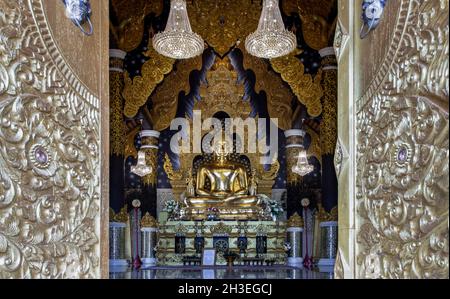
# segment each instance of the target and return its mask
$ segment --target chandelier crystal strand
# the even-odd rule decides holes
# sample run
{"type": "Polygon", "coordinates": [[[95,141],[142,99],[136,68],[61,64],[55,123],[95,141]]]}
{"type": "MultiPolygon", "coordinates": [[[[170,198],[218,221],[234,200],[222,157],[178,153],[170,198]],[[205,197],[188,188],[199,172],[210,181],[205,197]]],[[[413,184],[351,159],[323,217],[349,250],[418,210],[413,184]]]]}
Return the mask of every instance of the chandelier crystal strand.
{"type": "Polygon", "coordinates": [[[152,171],[152,167],[146,164],[146,156],[145,151],[140,150],[138,153],[138,160],[136,165],[135,166],[131,166],[131,172],[141,177],[143,177],[151,173],[152,171]]]}
{"type": "Polygon", "coordinates": [[[153,47],[161,55],[175,59],[188,59],[202,54],[204,47],[204,41],[200,36],[192,31],[187,12],[185,0],[171,0],[171,8],[165,30],[155,35],[153,39],[153,47]]]}
{"type": "Polygon", "coordinates": [[[301,149],[298,157],[297,164],[292,167],[292,172],[293,172],[301,176],[304,176],[310,173],[314,170],[314,166],[309,164],[309,163],[307,159],[306,151],[303,149],[301,149]]]}
{"type": "Polygon", "coordinates": [[[287,55],[297,47],[297,42],[295,34],[285,29],[281,14],[279,7],[279,0],[263,0],[263,8],[259,23],[257,30],[249,35],[246,39],[245,44],[247,52],[256,57],[271,59],[287,55]]]}

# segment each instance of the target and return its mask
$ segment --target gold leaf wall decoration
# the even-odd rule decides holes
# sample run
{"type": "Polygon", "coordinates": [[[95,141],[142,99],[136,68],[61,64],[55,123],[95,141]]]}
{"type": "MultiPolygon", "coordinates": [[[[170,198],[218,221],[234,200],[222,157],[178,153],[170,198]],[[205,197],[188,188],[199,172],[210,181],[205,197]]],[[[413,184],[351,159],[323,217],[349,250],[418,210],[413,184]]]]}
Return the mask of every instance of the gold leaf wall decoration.
{"type": "Polygon", "coordinates": [[[185,91],[187,95],[190,90],[190,84],[189,79],[190,73],[194,70],[200,70],[202,67],[202,56],[198,56],[193,58],[179,61],[176,66],[176,70],[172,71],[156,89],[151,97],[152,103],[152,108],[150,112],[153,122],[153,129],[159,131],[163,130],[170,126],[170,122],[175,118],[178,104],[178,96],[181,91],[185,91]]]}
{"type": "Polygon", "coordinates": [[[308,114],[313,117],[319,116],[322,112],[322,108],[321,99],[324,93],[320,83],[321,81],[321,71],[313,78],[312,76],[304,72],[304,65],[295,56],[301,53],[299,49],[298,49],[288,55],[279,58],[271,59],[270,61],[273,68],[276,72],[280,73],[283,80],[288,83],[299,101],[306,106],[308,114]]]}
{"type": "Polygon", "coordinates": [[[161,15],[163,8],[163,0],[153,0],[149,1],[145,0],[111,0],[112,13],[114,13],[118,23],[113,29],[117,35],[116,37],[119,48],[124,51],[131,51],[138,47],[142,40],[144,33],[144,20],[147,15],[151,13],[155,13],[155,15],[161,15]]]}
{"type": "Polygon", "coordinates": [[[244,42],[246,37],[257,28],[262,7],[260,1],[244,0],[218,0],[214,1],[188,1],[188,11],[191,24],[194,31],[201,35],[204,40],[221,56],[225,55],[238,41],[244,42]]]}
{"type": "Polygon", "coordinates": [[[141,76],[137,76],[132,79],[129,73],[125,71],[124,76],[125,86],[123,92],[123,96],[125,100],[125,105],[124,112],[125,116],[130,118],[135,117],[140,107],[144,105],[156,86],[164,80],[164,75],[165,75],[172,71],[175,60],[162,56],[155,51],[151,45],[151,40],[149,40],[148,50],[144,55],[150,58],[142,65],[141,76]]]}

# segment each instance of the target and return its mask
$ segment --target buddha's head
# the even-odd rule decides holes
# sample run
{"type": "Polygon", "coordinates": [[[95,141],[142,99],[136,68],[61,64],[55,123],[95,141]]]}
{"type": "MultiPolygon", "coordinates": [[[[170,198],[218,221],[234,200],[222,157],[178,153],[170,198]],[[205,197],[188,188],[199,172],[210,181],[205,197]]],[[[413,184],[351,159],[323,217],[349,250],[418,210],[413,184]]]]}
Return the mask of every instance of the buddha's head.
{"type": "Polygon", "coordinates": [[[214,151],[214,157],[215,161],[219,164],[223,164],[228,160],[230,152],[229,153],[229,148],[226,141],[221,141],[216,143],[214,151]]]}

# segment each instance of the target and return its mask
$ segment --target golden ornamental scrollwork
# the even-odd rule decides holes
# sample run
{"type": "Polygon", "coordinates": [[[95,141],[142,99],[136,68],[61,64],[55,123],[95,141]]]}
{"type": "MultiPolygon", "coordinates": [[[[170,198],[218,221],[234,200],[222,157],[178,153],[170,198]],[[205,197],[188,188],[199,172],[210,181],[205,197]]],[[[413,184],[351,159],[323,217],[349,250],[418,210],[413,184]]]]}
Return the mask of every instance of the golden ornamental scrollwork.
{"type": "Polygon", "coordinates": [[[308,147],[307,152],[307,156],[309,157],[311,156],[316,157],[317,160],[322,164],[321,143],[319,134],[313,130],[313,129],[308,126],[305,126],[305,129],[306,133],[310,136],[311,140],[310,146],[308,147]]]}
{"type": "Polygon", "coordinates": [[[358,144],[357,151],[357,171],[356,175],[358,214],[357,254],[358,276],[368,278],[448,278],[448,234],[449,186],[448,99],[444,94],[448,93],[448,1],[405,1],[401,2],[400,14],[406,16],[397,20],[395,36],[401,36],[399,40],[393,39],[398,50],[388,58],[391,65],[386,71],[382,81],[375,80],[361,99],[357,119],[358,144]]]}
{"type": "Polygon", "coordinates": [[[125,138],[124,158],[133,157],[137,160],[138,154],[135,144],[135,139],[141,128],[142,127],[138,126],[128,132],[125,138]]]}
{"type": "Polygon", "coordinates": [[[293,172],[292,171],[292,167],[297,164],[298,157],[300,152],[300,148],[298,147],[288,147],[290,148],[286,148],[286,158],[287,178],[287,182],[290,184],[296,184],[302,181],[303,177],[293,172]]]}
{"type": "Polygon", "coordinates": [[[306,106],[308,114],[313,117],[319,116],[322,112],[322,106],[321,99],[324,93],[321,84],[322,73],[319,71],[314,78],[310,75],[305,73],[304,66],[299,59],[294,56],[299,54],[301,50],[297,49],[292,53],[288,55],[270,60],[273,68],[276,72],[280,73],[283,80],[288,83],[294,93],[299,101],[306,106]]]}
{"type": "Polygon", "coordinates": [[[274,180],[277,176],[280,168],[280,164],[278,160],[275,160],[269,167],[266,171],[266,169],[264,169],[264,164],[257,163],[257,169],[258,176],[262,178],[264,180],[274,180]]]}
{"type": "Polygon", "coordinates": [[[301,218],[297,212],[296,212],[288,219],[287,223],[287,227],[302,227],[304,226],[304,222],[302,216],[301,218]]]}
{"type": "Polygon", "coordinates": [[[152,168],[152,172],[149,174],[143,177],[142,180],[143,184],[149,186],[154,186],[156,185],[157,177],[157,171],[156,171],[158,167],[157,163],[158,161],[158,150],[156,149],[151,149],[149,150],[145,150],[146,154],[146,164],[152,168]]]}
{"type": "Polygon", "coordinates": [[[175,171],[171,162],[170,158],[167,153],[165,155],[163,167],[167,175],[170,180],[181,180],[183,176],[183,175],[181,171],[175,171]]]}
{"type": "Polygon", "coordinates": [[[332,208],[330,212],[325,211],[325,210],[320,202],[319,202],[317,207],[316,214],[317,219],[321,222],[336,221],[338,221],[338,207],[336,206],[332,208]]]}
{"type": "Polygon", "coordinates": [[[123,82],[123,77],[121,73],[117,72],[110,72],[110,76],[109,80],[110,84],[110,151],[112,155],[122,156],[124,153],[124,139],[125,125],[123,119],[123,100],[122,96],[123,82]]]}
{"type": "Polygon", "coordinates": [[[131,51],[138,47],[142,40],[144,33],[144,19],[148,14],[153,13],[156,15],[161,15],[163,8],[163,0],[157,0],[148,1],[144,0],[111,0],[111,8],[117,20],[118,24],[112,28],[112,30],[120,49],[127,52],[131,51]]]}
{"type": "Polygon", "coordinates": [[[0,132],[0,278],[94,278],[100,276],[99,214],[100,210],[100,133],[99,98],[89,91],[71,70],[55,44],[42,5],[42,1],[34,0],[24,1],[0,1],[0,26],[2,34],[0,41],[0,117],[1,121],[0,132]]]}
{"type": "Polygon", "coordinates": [[[119,212],[119,213],[113,215],[113,218],[110,219],[110,222],[116,222],[123,223],[127,223],[129,218],[128,210],[128,206],[126,205],[124,205],[119,212]]]}
{"type": "MultiPolygon", "coordinates": [[[[303,36],[307,45],[316,50],[319,50],[327,47],[332,36],[335,24],[334,23],[330,23],[323,17],[319,15],[314,15],[310,14],[307,10],[300,9],[300,17],[302,21],[302,30],[303,36]]],[[[312,6],[319,6],[315,2],[312,6]]]]}
{"type": "Polygon", "coordinates": [[[230,234],[232,231],[233,227],[225,224],[224,222],[219,222],[219,223],[215,225],[210,227],[210,230],[212,234],[230,234]]]}
{"type": "Polygon", "coordinates": [[[141,227],[155,228],[158,227],[158,224],[155,218],[148,213],[150,212],[147,212],[141,220],[141,227]]]}
{"type": "Polygon", "coordinates": [[[226,112],[231,118],[239,117],[244,120],[248,118],[251,112],[251,106],[248,100],[244,100],[245,87],[243,82],[238,82],[238,75],[236,71],[234,71],[228,57],[221,59],[217,57],[216,61],[211,70],[208,70],[206,83],[202,83],[200,87],[200,92],[201,100],[194,103],[194,110],[202,110],[202,119],[206,119],[221,111],[226,112]]]}
{"type": "Polygon", "coordinates": [[[201,35],[208,45],[213,48],[222,57],[239,41],[243,42],[247,36],[257,28],[262,7],[260,1],[244,0],[219,0],[215,1],[188,1],[187,8],[191,24],[194,31],[201,35]]]}
{"type": "Polygon", "coordinates": [[[302,34],[308,46],[316,50],[322,49],[328,46],[332,36],[335,25],[334,20],[331,15],[336,2],[335,0],[298,0],[294,1],[282,1],[282,8],[285,13],[289,15],[298,13],[302,22],[302,34]]]}
{"type": "MultiPolygon", "coordinates": [[[[327,155],[325,154],[333,155],[335,151],[335,148],[337,140],[337,69],[329,69],[323,71],[323,85],[324,95],[322,101],[323,112],[322,113],[322,121],[320,125],[320,131],[321,151],[322,155],[327,155]]],[[[326,61],[327,56],[322,63],[325,65],[329,65],[328,61],[326,61]]],[[[332,57],[332,62],[336,63],[335,62],[335,57],[332,57]]]]}
{"type": "Polygon", "coordinates": [[[141,76],[137,76],[131,79],[129,72],[124,72],[124,82],[125,86],[122,94],[125,100],[124,115],[130,118],[134,117],[142,106],[146,103],[149,97],[154,90],[156,86],[164,80],[164,76],[172,71],[175,60],[162,56],[155,51],[151,45],[151,38],[148,47],[148,51],[143,54],[149,58],[143,65],[141,71],[141,76]]]}
{"type": "Polygon", "coordinates": [[[267,96],[267,105],[269,114],[271,118],[278,118],[278,125],[280,129],[285,130],[290,129],[292,125],[292,117],[293,113],[291,105],[294,94],[287,88],[278,74],[270,70],[268,65],[264,60],[248,54],[243,45],[239,47],[244,56],[243,63],[245,69],[251,69],[256,74],[255,87],[255,91],[258,92],[264,91],[267,96]]]}
{"type": "Polygon", "coordinates": [[[184,91],[187,95],[190,91],[190,86],[189,77],[191,72],[195,70],[200,70],[202,67],[202,56],[198,56],[193,58],[177,62],[176,66],[176,70],[173,70],[156,89],[151,98],[152,104],[152,108],[150,112],[153,122],[153,128],[158,131],[162,131],[170,126],[171,121],[175,118],[178,105],[178,97],[180,92],[184,91]]]}

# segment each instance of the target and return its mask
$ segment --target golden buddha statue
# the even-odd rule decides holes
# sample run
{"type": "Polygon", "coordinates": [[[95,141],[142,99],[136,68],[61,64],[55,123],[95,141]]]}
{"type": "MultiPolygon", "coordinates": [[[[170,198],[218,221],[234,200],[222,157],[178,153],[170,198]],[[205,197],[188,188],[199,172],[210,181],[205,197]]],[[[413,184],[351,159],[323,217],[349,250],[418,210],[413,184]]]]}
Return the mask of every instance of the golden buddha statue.
{"type": "Polygon", "coordinates": [[[232,220],[249,219],[257,219],[261,213],[260,200],[256,194],[250,194],[250,186],[247,171],[244,165],[238,162],[231,161],[223,150],[215,151],[214,160],[201,165],[197,171],[196,188],[194,196],[186,196],[184,202],[187,208],[187,213],[191,219],[205,219],[208,208],[218,208],[220,219],[232,220]]]}

